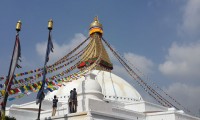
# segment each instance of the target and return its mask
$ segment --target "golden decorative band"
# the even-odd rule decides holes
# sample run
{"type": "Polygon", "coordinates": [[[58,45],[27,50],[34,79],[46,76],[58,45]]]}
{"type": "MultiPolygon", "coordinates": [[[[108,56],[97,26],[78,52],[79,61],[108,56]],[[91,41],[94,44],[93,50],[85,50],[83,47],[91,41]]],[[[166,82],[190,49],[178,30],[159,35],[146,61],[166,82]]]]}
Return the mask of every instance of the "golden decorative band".
{"type": "Polygon", "coordinates": [[[100,28],[98,28],[94,27],[96,28],[91,28],[89,32],[90,35],[97,32],[103,34],[103,30],[100,28]]]}

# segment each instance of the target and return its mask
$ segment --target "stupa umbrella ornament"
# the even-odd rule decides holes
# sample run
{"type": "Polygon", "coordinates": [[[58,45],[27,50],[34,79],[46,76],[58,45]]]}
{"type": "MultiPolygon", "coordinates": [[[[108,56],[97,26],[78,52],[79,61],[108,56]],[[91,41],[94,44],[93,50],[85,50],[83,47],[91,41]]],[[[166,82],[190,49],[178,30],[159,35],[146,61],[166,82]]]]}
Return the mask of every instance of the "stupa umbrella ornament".
{"type": "Polygon", "coordinates": [[[12,57],[10,63],[10,65],[8,75],[5,82],[5,92],[3,96],[4,96],[3,102],[1,103],[2,107],[1,111],[2,119],[3,120],[5,120],[5,110],[7,102],[8,96],[9,96],[8,92],[10,91],[11,87],[14,77],[15,68],[18,67],[16,68],[20,68],[22,67],[18,65],[18,59],[20,62],[20,59],[19,59],[21,56],[21,50],[19,36],[19,32],[21,29],[21,23],[22,25],[21,21],[18,21],[16,25],[16,31],[17,31],[14,47],[12,57]]]}
{"type": "Polygon", "coordinates": [[[92,45],[88,48],[90,49],[85,50],[83,55],[81,57],[81,62],[78,66],[79,69],[84,69],[82,68],[87,67],[91,65],[97,60],[101,53],[102,56],[101,56],[100,60],[95,68],[95,69],[99,70],[103,70],[107,69],[107,71],[111,71],[113,68],[113,66],[111,62],[107,52],[103,45],[102,40],[101,41],[103,34],[103,26],[99,21],[97,15],[94,19],[94,21],[90,24],[89,31],[90,40],[89,44],[91,44],[92,45]]]}
{"type": "Polygon", "coordinates": [[[49,60],[49,56],[50,52],[53,52],[53,44],[51,38],[51,31],[53,27],[53,22],[51,18],[48,22],[48,31],[49,29],[48,41],[47,46],[45,59],[43,71],[43,75],[42,84],[40,89],[37,95],[36,101],[37,105],[39,103],[38,117],[37,120],[40,120],[40,116],[41,106],[43,100],[45,96],[44,91],[44,89],[46,81],[47,67],[47,63],[49,60]]]}

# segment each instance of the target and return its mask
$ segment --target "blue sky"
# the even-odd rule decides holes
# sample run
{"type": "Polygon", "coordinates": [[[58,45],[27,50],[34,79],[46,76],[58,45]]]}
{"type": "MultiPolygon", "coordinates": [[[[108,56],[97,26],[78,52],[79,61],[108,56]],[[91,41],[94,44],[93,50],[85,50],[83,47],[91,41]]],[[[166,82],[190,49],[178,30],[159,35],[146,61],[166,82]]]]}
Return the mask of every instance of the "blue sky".
{"type": "MultiPolygon", "coordinates": [[[[98,15],[100,21],[103,25],[104,31],[104,38],[133,64],[137,66],[154,81],[160,86],[186,106],[196,113],[197,113],[200,108],[199,98],[200,99],[200,43],[200,35],[198,34],[200,30],[200,0],[194,0],[131,0],[121,1],[117,0],[103,1],[94,1],[90,0],[84,1],[80,0],[76,1],[61,1],[45,0],[25,1],[27,0],[15,1],[8,0],[0,2],[0,13],[1,17],[0,22],[0,38],[1,42],[0,47],[0,76],[8,75],[7,74],[16,33],[15,26],[17,21],[22,20],[22,30],[20,33],[20,37],[22,53],[22,71],[33,69],[43,66],[45,49],[42,48],[47,40],[48,32],[47,27],[47,23],[50,18],[52,18],[54,22],[53,35],[53,40],[55,47],[55,52],[51,56],[51,62],[66,54],[71,49],[88,36],[88,31],[89,25],[93,20],[94,16],[98,15]]],[[[11,103],[22,101],[30,98],[26,97],[11,103]]],[[[114,73],[124,75],[115,69],[114,73]]],[[[116,65],[116,67],[122,68],[121,67],[116,65]]],[[[16,73],[21,71],[17,70],[16,73]]]]}

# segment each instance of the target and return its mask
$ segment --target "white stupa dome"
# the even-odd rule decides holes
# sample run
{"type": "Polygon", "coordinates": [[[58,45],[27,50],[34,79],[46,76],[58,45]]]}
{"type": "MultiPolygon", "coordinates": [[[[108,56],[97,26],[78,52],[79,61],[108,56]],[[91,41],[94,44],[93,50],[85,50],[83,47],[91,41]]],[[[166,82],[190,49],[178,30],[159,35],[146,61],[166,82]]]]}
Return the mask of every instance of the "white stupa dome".
{"type": "Polygon", "coordinates": [[[94,74],[90,72],[89,73],[85,75],[85,80],[84,80],[79,84],[77,94],[79,96],[77,96],[79,100],[81,100],[89,98],[103,100],[104,96],[102,93],[102,89],[99,83],[95,78],[96,78],[96,74],[94,74]]]}
{"type": "MultiPolygon", "coordinates": [[[[92,70],[91,73],[95,75],[96,75],[95,80],[97,80],[101,87],[95,86],[96,85],[91,85],[91,86],[87,84],[86,89],[89,90],[94,90],[102,92],[103,96],[104,94],[104,99],[120,101],[138,101],[142,100],[142,98],[141,96],[135,88],[125,81],[125,80],[110,72],[97,70],[92,70]]],[[[55,94],[58,97],[60,102],[62,101],[64,102],[68,101],[68,99],[70,92],[73,88],[79,89],[81,88],[77,88],[82,84],[82,81],[86,79],[83,75],[82,77],[76,80],[74,80],[71,82],[62,83],[65,84],[57,90],[52,92],[47,93],[45,99],[52,100],[55,94]]]]}
{"type": "Polygon", "coordinates": [[[89,73],[85,75],[85,80],[80,83],[77,90],[78,90],[77,93],[80,94],[84,92],[85,93],[91,92],[102,93],[102,89],[100,85],[96,79],[95,81],[96,75],[97,74],[90,73],[89,71],[89,73]]]}

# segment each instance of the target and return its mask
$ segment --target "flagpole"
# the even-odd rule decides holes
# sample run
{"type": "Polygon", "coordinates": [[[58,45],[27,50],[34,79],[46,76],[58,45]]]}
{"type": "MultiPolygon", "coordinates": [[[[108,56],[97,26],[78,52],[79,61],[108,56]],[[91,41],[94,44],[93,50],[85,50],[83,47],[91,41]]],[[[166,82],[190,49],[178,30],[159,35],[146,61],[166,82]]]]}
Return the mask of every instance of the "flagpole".
{"type": "MultiPolygon", "coordinates": [[[[14,67],[12,71],[11,72],[13,62],[13,58],[15,51],[16,47],[15,49],[17,42],[16,44],[16,40],[15,40],[14,49],[13,48],[12,58],[11,58],[9,70],[8,75],[6,79],[5,86],[5,93],[2,105],[1,112],[1,120],[5,120],[5,114],[7,101],[9,94],[8,96],[8,91],[11,86],[11,82],[14,76],[14,72],[16,67],[16,64],[14,67]],[[10,77],[11,75],[11,79],[10,77]]],[[[21,31],[21,21],[18,21],[16,25],[16,32],[17,30],[16,38],[17,40],[17,38],[19,34],[20,29],[21,31]]]]}
{"type": "Polygon", "coordinates": [[[51,18],[48,22],[48,27],[49,33],[47,46],[45,59],[43,73],[43,79],[42,83],[41,88],[38,93],[40,92],[41,93],[40,96],[41,94],[40,98],[41,97],[39,101],[39,105],[38,116],[37,120],[40,120],[40,115],[42,102],[44,95],[44,89],[46,78],[47,68],[46,70],[46,65],[49,59],[49,51],[50,53],[49,48],[50,50],[49,45],[49,39],[52,39],[50,38],[51,36],[51,31],[53,27],[53,22],[51,18]]]}

